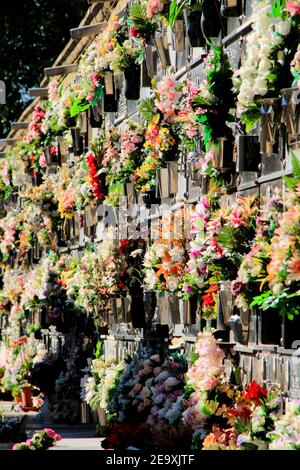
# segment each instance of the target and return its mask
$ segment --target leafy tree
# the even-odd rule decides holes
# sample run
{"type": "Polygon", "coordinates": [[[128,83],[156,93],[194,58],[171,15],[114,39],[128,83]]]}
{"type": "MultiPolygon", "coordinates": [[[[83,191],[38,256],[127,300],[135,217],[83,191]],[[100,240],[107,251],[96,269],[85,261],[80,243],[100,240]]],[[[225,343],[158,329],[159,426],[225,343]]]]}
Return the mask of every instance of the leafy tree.
{"type": "Polygon", "coordinates": [[[70,28],[77,27],[87,11],[88,5],[87,0],[1,0],[0,9],[1,38],[0,43],[0,80],[4,80],[6,84],[6,105],[0,105],[0,138],[8,133],[10,129],[10,121],[17,120],[20,114],[32,98],[27,93],[29,88],[38,86],[44,74],[43,68],[50,66],[70,39],[70,28]]]}

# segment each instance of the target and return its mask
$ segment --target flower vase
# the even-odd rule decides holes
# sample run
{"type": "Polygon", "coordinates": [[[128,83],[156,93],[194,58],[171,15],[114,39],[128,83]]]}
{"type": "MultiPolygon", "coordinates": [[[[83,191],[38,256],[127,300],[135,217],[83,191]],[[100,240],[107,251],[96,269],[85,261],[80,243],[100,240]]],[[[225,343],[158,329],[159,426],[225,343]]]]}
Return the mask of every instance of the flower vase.
{"type": "Polygon", "coordinates": [[[157,303],[157,296],[155,291],[144,291],[143,295],[143,299],[145,312],[145,317],[148,328],[150,328],[154,317],[157,303]]]}
{"type": "Polygon", "coordinates": [[[195,325],[196,323],[197,310],[198,306],[198,301],[196,297],[192,297],[188,300],[179,299],[180,323],[182,324],[187,325],[195,325]]]}
{"type": "Polygon", "coordinates": [[[144,328],[146,323],[145,322],[145,310],[144,297],[141,293],[141,295],[133,295],[131,299],[131,314],[132,324],[133,328],[144,328]]]}
{"type": "Polygon", "coordinates": [[[125,193],[127,200],[128,207],[132,207],[135,203],[136,201],[135,197],[135,193],[133,183],[125,183],[125,193]]]}
{"type": "Polygon", "coordinates": [[[236,312],[232,314],[229,320],[229,324],[233,341],[243,345],[247,345],[248,343],[248,331],[244,332],[243,325],[241,320],[241,316],[236,312]]]}
{"type": "Polygon", "coordinates": [[[209,38],[214,37],[218,37],[221,31],[222,22],[221,21],[220,5],[218,0],[202,0],[202,6],[201,27],[204,37],[209,38]]]}
{"type": "Polygon", "coordinates": [[[281,120],[285,125],[288,133],[291,138],[296,138],[300,133],[300,108],[299,104],[300,90],[297,88],[286,88],[281,90],[282,97],[281,101],[282,109],[282,115],[281,120]]]}
{"type": "Polygon", "coordinates": [[[234,300],[233,295],[231,291],[231,281],[227,280],[229,281],[222,281],[218,284],[220,284],[219,295],[218,294],[219,300],[220,312],[219,319],[220,323],[226,325],[224,326],[229,326],[229,321],[231,316],[233,312],[233,306],[234,300]]]}
{"type": "Polygon", "coordinates": [[[239,17],[243,14],[244,8],[244,0],[221,0],[221,15],[226,18],[231,17],[239,17]]]}
{"type": "Polygon", "coordinates": [[[224,137],[218,137],[215,148],[214,165],[217,170],[221,172],[225,172],[233,169],[233,158],[234,140],[232,136],[224,137]]]}
{"type": "Polygon", "coordinates": [[[100,407],[98,409],[97,407],[98,421],[100,425],[101,426],[105,426],[106,422],[105,411],[105,409],[100,407]]]}
{"type": "Polygon", "coordinates": [[[150,88],[151,86],[151,76],[149,75],[147,67],[146,62],[144,59],[141,64],[141,87],[144,88],[150,88]]]}
{"type": "Polygon", "coordinates": [[[44,153],[46,160],[46,162],[48,166],[60,164],[59,151],[58,146],[48,146],[44,148],[44,153]]]}
{"type": "Polygon", "coordinates": [[[192,10],[184,9],[184,19],[186,27],[186,33],[191,47],[204,47],[206,43],[205,37],[202,32],[201,25],[202,10],[200,4],[198,10],[192,10]]]}
{"type": "Polygon", "coordinates": [[[300,342],[300,334],[299,336],[300,328],[300,315],[296,315],[293,320],[288,319],[285,315],[282,319],[279,314],[276,312],[277,317],[281,318],[281,345],[286,349],[295,349],[299,348],[300,342]]]}
{"type": "Polygon", "coordinates": [[[14,397],[14,399],[15,403],[20,404],[22,404],[22,396],[20,395],[18,395],[14,397]]]}
{"type": "Polygon", "coordinates": [[[87,404],[88,403],[83,402],[82,404],[81,402],[80,419],[80,423],[83,424],[88,424],[89,422],[89,408],[87,404]]]}
{"type": "Polygon", "coordinates": [[[271,156],[276,153],[279,135],[279,128],[281,116],[280,98],[267,98],[261,100],[261,121],[260,144],[260,149],[261,153],[267,156],[271,156]]]}
{"type": "Polygon", "coordinates": [[[280,345],[281,334],[282,332],[281,330],[282,318],[279,314],[275,309],[271,309],[267,311],[263,311],[257,308],[253,309],[253,313],[256,317],[257,333],[257,344],[265,344],[269,345],[272,344],[276,345],[280,345]]]}
{"type": "Polygon", "coordinates": [[[158,204],[159,204],[160,200],[156,197],[156,190],[154,189],[150,189],[150,190],[142,192],[142,199],[144,204],[147,209],[151,209],[151,205],[158,204]]]}
{"type": "Polygon", "coordinates": [[[185,49],[185,45],[184,24],[184,20],[178,19],[177,19],[174,24],[172,34],[172,47],[175,52],[183,52],[185,49]]]}
{"type": "Polygon", "coordinates": [[[140,97],[140,81],[141,75],[140,71],[141,71],[140,65],[132,65],[132,66],[128,68],[124,71],[125,81],[125,96],[127,100],[138,100],[140,97]]]}
{"type": "Polygon", "coordinates": [[[180,317],[179,303],[179,299],[176,295],[172,295],[170,292],[167,298],[168,298],[169,321],[169,323],[172,325],[180,324],[181,316],[180,317]]]}
{"type": "Polygon", "coordinates": [[[239,173],[244,172],[258,172],[259,165],[261,162],[260,148],[258,135],[239,135],[237,139],[237,170],[239,173]]]}
{"type": "Polygon", "coordinates": [[[64,137],[60,136],[59,138],[58,136],[58,150],[60,158],[60,162],[64,164],[67,160],[68,156],[68,149],[66,143],[66,141],[64,137]]]}
{"type": "Polygon", "coordinates": [[[104,112],[117,112],[118,108],[118,103],[116,97],[116,89],[115,80],[112,72],[110,71],[106,71],[104,75],[104,84],[105,92],[103,100],[103,108],[104,112]]]}
{"type": "Polygon", "coordinates": [[[157,75],[157,53],[155,49],[154,50],[153,45],[145,45],[145,60],[148,73],[149,77],[153,77],[157,75]]]}
{"type": "Polygon", "coordinates": [[[31,385],[24,385],[22,386],[21,387],[22,406],[23,409],[33,408],[32,393],[32,389],[31,385]]]}
{"type": "Polygon", "coordinates": [[[169,53],[168,38],[166,33],[158,32],[156,32],[154,39],[155,44],[158,55],[163,66],[163,67],[167,67],[171,66],[170,54],[169,53]]]}
{"type": "Polygon", "coordinates": [[[99,99],[95,105],[90,107],[89,112],[89,116],[90,126],[93,128],[101,128],[103,123],[102,110],[102,101],[99,99]]]}
{"type": "Polygon", "coordinates": [[[75,156],[79,156],[82,155],[84,146],[83,135],[82,137],[81,132],[79,128],[75,127],[71,127],[71,134],[72,138],[73,152],[75,156]]]}

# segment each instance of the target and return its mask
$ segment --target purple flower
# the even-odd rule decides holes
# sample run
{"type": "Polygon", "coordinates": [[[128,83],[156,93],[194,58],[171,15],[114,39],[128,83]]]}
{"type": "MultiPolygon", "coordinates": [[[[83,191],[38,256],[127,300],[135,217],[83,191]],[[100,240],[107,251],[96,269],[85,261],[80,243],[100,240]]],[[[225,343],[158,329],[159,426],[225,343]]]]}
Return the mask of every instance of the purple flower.
{"type": "Polygon", "coordinates": [[[246,285],[241,281],[239,279],[235,279],[237,280],[232,281],[231,286],[231,291],[234,296],[235,296],[239,295],[245,291],[245,289],[246,285]]]}
{"type": "Polygon", "coordinates": [[[186,293],[191,294],[193,293],[193,286],[189,285],[186,285],[184,288],[184,290],[186,293]]]}

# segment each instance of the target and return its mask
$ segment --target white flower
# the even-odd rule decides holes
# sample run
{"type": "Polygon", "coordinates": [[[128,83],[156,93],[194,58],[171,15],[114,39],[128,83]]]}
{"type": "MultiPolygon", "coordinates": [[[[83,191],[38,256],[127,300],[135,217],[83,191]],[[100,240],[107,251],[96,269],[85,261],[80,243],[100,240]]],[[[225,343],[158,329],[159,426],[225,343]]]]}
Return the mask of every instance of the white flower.
{"type": "Polygon", "coordinates": [[[180,248],[177,247],[170,250],[170,254],[172,258],[173,262],[182,263],[183,261],[184,250],[181,248],[180,248]]]}
{"type": "Polygon", "coordinates": [[[179,278],[173,277],[168,277],[166,284],[168,290],[172,292],[175,292],[177,290],[180,280],[179,278]]]}
{"type": "Polygon", "coordinates": [[[179,383],[178,379],[175,377],[169,377],[164,383],[165,388],[167,392],[169,391],[179,383]]]}
{"type": "Polygon", "coordinates": [[[137,249],[133,251],[132,251],[130,255],[130,256],[134,258],[141,254],[143,254],[143,250],[141,249],[137,249]]]}
{"type": "Polygon", "coordinates": [[[290,31],[291,27],[291,23],[288,21],[280,21],[276,26],[276,31],[280,34],[284,36],[288,35],[290,31]]]}
{"type": "Polygon", "coordinates": [[[146,286],[150,289],[154,289],[155,285],[159,282],[159,279],[153,270],[147,270],[144,281],[146,286]]]}
{"type": "Polygon", "coordinates": [[[256,92],[256,94],[261,95],[263,95],[262,96],[266,94],[268,90],[267,85],[267,80],[265,79],[261,76],[259,76],[256,80],[254,85],[256,92]]]}
{"type": "Polygon", "coordinates": [[[160,244],[159,244],[155,246],[155,250],[157,257],[162,258],[165,256],[166,251],[166,247],[164,245],[160,244]]]}

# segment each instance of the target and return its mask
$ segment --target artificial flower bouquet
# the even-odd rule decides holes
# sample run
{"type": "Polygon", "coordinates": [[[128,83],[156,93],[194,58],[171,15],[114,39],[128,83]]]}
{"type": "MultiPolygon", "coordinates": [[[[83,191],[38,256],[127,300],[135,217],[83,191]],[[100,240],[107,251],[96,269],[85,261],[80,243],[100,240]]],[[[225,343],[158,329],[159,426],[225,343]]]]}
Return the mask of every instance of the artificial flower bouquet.
{"type": "Polygon", "coordinates": [[[125,366],[122,361],[118,363],[114,357],[107,357],[101,356],[101,357],[93,359],[91,366],[91,373],[92,375],[87,378],[84,387],[84,399],[90,406],[92,410],[96,410],[98,408],[106,409],[109,403],[110,391],[115,387],[119,377],[122,373],[125,366]]]}
{"type": "Polygon", "coordinates": [[[155,186],[156,170],[162,166],[168,161],[173,161],[178,159],[178,132],[176,120],[176,110],[179,94],[176,89],[176,84],[174,78],[170,76],[166,76],[158,83],[151,81],[156,95],[143,100],[140,105],[140,112],[145,125],[146,125],[144,149],[145,156],[141,166],[137,168],[132,177],[133,182],[137,190],[148,190],[155,186]]]}
{"type": "Polygon", "coordinates": [[[162,239],[158,239],[148,249],[145,254],[144,261],[145,273],[144,284],[145,288],[159,292],[167,291],[175,295],[180,291],[180,286],[183,276],[186,257],[185,245],[183,240],[176,239],[172,240],[162,239]]]}
{"type": "Polygon", "coordinates": [[[48,428],[44,428],[43,430],[35,432],[32,437],[33,438],[28,439],[24,442],[16,443],[11,449],[15,451],[34,450],[46,450],[54,446],[57,442],[61,440],[61,436],[52,429],[48,428]]]}
{"type": "Polygon", "coordinates": [[[144,51],[142,47],[138,45],[133,46],[129,40],[126,40],[122,45],[118,44],[116,46],[109,54],[110,58],[110,69],[117,73],[121,73],[127,70],[140,64],[144,57],[144,51]]]}
{"type": "Polygon", "coordinates": [[[251,245],[250,250],[243,258],[238,271],[238,278],[232,281],[231,288],[233,294],[236,298],[235,302],[238,307],[243,308],[248,308],[252,302],[254,297],[258,296],[267,290],[268,285],[267,282],[268,274],[267,267],[270,261],[271,251],[271,241],[278,226],[283,207],[283,202],[281,197],[277,193],[270,198],[265,207],[261,210],[259,215],[256,220],[256,230],[255,237],[251,245]]]}
{"type": "MultiPolygon", "coordinates": [[[[199,92],[193,96],[192,101],[194,109],[197,113],[197,119],[203,126],[203,141],[208,158],[211,152],[216,153],[220,138],[225,138],[233,142],[233,133],[229,124],[234,121],[234,116],[232,111],[235,106],[235,97],[232,80],[233,72],[229,58],[223,47],[213,43],[212,51],[207,54],[204,65],[205,77],[199,87],[199,92]]],[[[206,174],[215,176],[210,164],[206,174]]]]}
{"type": "Polygon", "coordinates": [[[120,377],[116,388],[113,392],[113,399],[108,408],[109,415],[111,418],[112,422],[123,423],[131,422],[144,423],[152,429],[167,425],[175,425],[180,421],[181,411],[179,397],[183,397],[184,375],[187,369],[187,365],[186,360],[182,354],[176,353],[172,354],[163,361],[160,356],[148,348],[144,348],[136,352],[120,377]]]}
{"type": "Polygon", "coordinates": [[[277,309],[281,315],[284,315],[291,320],[300,313],[299,302],[299,285],[300,275],[299,252],[299,239],[300,235],[299,228],[300,213],[299,192],[299,183],[295,186],[295,191],[289,191],[284,201],[285,209],[279,221],[279,224],[270,243],[270,257],[269,262],[266,268],[267,274],[266,278],[268,289],[261,294],[255,297],[252,305],[257,305],[263,310],[267,310],[273,308],[277,309]]]}
{"type": "Polygon", "coordinates": [[[120,296],[126,297],[127,293],[127,281],[128,279],[126,258],[122,251],[122,244],[115,240],[112,232],[110,232],[94,251],[87,249],[73,277],[67,280],[67,294],[75,303],[76,308],[83,309],[93,314],[94,318],[107,325],[107,314],[111,313],[111,308],[108,300],[120,296]]]}
{"type": "Polygon", "coordinates": [[[131,4],[128,15],[128,23],[130,27],[130,36],[143,44],[149,44],[153,38],[155,31],[158,26],[156,16],[149,18],[147,14],[147,0],[139,0],[131,4]]]}
{"type": "Polygon", "coordinates": [[[201,450],[203,441],[209,433],[213,425],[223,426],[226,422],[226,410],[234,403],[234,399],[238,386],[229,384],[228,379],[225,377],[223,364],[224,354],[213,334],[214,330],[206,329],[200,333],[194,349],[191,353],[191,358],[192,362],[186,375],[186,388],[184,397],[185,401],[182,402],[182,419],[185,424],[193,430],[192,448],[201,450]]]}
{"type": "Polygon", "coordinates": [[[280,0],[273,2],[266,0],[257,0],[257,4],[252,17],[253,29],[246,39],[246,45],[242,65],[234,74],[238,79],[236,86],[238,90],[238,113],[248,132],[254,126],[260,116],[261,98],[280,97],[280,90],[290,86],[293,80],[290,68],[292,60],[296,52],[299,41],[299,25],[300,17],[298,8],[294,6],[295,2],[280,0]]]}
{"type": "Polygon", "coordinates": [[[126,128],[123,133],[118,130],[113,131],[118,137],[112,149],[108,147],[105,153],[104,166],[100,172],[104,172],[106,184],[109,188],[107,197],[105,200],[105,204],[117,205],[119,202],[119,198],[124,195],[124,184],[130,183],[133,172],[141,165],[144,157],[143,149],[144,139],[144,129],[140,124],[133,122],[128,122],[126,128]]]}
{"type": "Polygon", "coordinates": [[[268,438],[272,441],[269,445],[269,450],[300,450],[300,405],[299,400],[295,400],[287,403],[286,407],[285,414],[278,419],[275,423],[274,429],[268,433],[268,438]]]}
{"type": "Polygon", "coordinates": [[[255,197],[239,198],[232,207],[224,209],[214,209],[208,197],[204,196],[197,205],[192,218],[195,237],[189,244],[189,257],[182,286],[184,298],[189,298],[192,294],[201,297],[202,311],[207,318],[215,317],[217,313],[217,294],[219,290],[218,285],[220,281],[233,280],[242,261],[242,257],[248,250],[255,233],[255,226],[258,210],[255,197]]]}
{"type": "Polygon", "coordinates": [[[0,163],[0,200],[8,200],[11,195],[13,190],[13,186],[11,178],[11,174],[12,170],[10,162],[6,159],[2,159],[0,163]]]}

